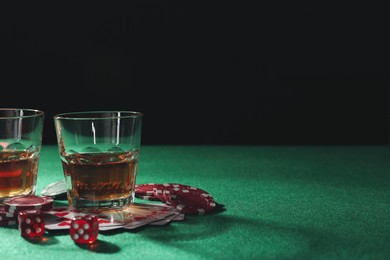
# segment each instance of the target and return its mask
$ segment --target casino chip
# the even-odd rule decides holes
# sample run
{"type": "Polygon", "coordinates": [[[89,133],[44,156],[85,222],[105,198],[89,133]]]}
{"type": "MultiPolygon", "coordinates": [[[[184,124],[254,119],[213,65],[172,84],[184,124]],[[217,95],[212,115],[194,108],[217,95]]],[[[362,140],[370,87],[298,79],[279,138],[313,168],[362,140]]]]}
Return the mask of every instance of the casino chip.
{"type": "Polygon", "coordinates": [[[17,218],[17,214],[8,212],[7,211],[4,207],[5,206],[0,206],[0,221],[5,220],[13,220],[17,218]]]}
{"type": "Polygon", "coordinates": [[[156,201],[160,200],[159,199],[155,197],[154,190],[155,189],[157,188],[159,184],[149,183],[145,184],[143,184],[135,185],[135,197],[145,200],[156,201]]]}
{"type": "Polygon", "coordinates": [[[10,213],[5,210],[4,206],[0,206],[0,226],[6,226],[15,225],[17,222],[17,215],[14,213],[10,213]]]}
{"type": "Polygon", "coordinates": [[[214,198],[210,194],[204,190],[188,185],[181,184],[177,183],[172,183],[156,184],[151,183],[147,184],[143,184],[137,185],[136,190],[136,196],[140,198],[147,196],[147,199],[153,198],[154,200],[157,199],[177,209],[186,214],[204,214],[214,209],[216,205],[214,198]]]}
{"type": "Polygon", "coordinates": [[[15,225],[17,224],[17,220],[0,220],[0,226],[10,226],[15,225]]]}
{"type": "Polygon", "coordinates": [[[10,198],[4,200],[4,208],[8,213],[12,213],[17,215],[18,212],[22,210],[33,209],[39,209],[43,211],[48,211],[52,209],[54,204],[54,202],[53,198],[46,196],[24,195],[26,196],[18,196],[10,198]]]}
{"type": "Polygon", "coordinates": [[[201,189],[189,186],[191,187],[186,187],[174,188],[171,196],[171,200],[175,202],[177,209],[181,210],[185,213],[190,214],[203,214],[215,208],[216,204],[214,200],[210,194],[201,189]],[[173,199],[172,195],[176,195],[173,199]]]}

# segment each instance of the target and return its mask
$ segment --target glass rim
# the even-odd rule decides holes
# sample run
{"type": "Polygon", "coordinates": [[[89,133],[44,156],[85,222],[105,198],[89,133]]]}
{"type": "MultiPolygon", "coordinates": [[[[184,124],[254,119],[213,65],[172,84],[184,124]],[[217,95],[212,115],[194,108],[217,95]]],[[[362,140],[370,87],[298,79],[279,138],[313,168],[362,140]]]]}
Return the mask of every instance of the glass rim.
{"type": "Polygon", "coordinates": [[[109,119],[128,118],[138,118],[143,116],[144,114],[141,112],[134,111],[118,110],[98,110],[94,111],[85,111],[71,112],[59,113],[53,116],[54,120],[76,120],[74,121],[83,120],[105,120],[109,119]],[[98,115],[102,115],[102,117],[96,116],[98,115]],[[111,113],[111,116],[106,115],[111,113]]]}
{"type": "Polygon", "coordinates": [[[41,110],[37,109],[23,108],[0,108],[0,119],[14,119],[31,118],[43,116],[45,115],[45,112],[41,110]],[[2,112],[6,112],[6,111],[10,112],[15,111],[24,111],[29,113],[30,114],[22,115],[13,115],[9,116],[7,114],[6,116],[1,113],[2,112]]]}

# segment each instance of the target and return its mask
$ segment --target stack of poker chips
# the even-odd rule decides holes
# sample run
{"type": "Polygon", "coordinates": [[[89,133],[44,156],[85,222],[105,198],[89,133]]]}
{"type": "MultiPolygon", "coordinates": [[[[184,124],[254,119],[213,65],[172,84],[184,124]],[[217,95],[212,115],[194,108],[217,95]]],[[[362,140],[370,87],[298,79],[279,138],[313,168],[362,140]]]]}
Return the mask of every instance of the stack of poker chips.
{"type": "Polygon", "coordinates": [[[149,183],[145,184],[139,184],[135,186],[135,197],[146,200],[157,200],[165,203],[177,209],[185,214],[189,214],[202,215],[212,210],[216,207],[216,203],[213,197],[209,193],[202,189],[188,185],[176,183],[168,183],[160,184],[149,183]]]}
{"type": "Polygon", "coordinates": [[[15,213],[11,213],[6,210],[4,206],[5,205],[0,205],[0,226],[9,226],[16,225],[17,223],[17,214],[15,213]]]}
{"type": "Polygon", "coordinates": [[[10,226],[18,224],[18,213],[24,210],[38,209],[44,211],[48,211],[53,208],[54,204],[53,198],[45,196],[26,195],[24,196],[18,196],[10,198],[4,200],[3,205],[0,205],[0,226],[10,226]]]}

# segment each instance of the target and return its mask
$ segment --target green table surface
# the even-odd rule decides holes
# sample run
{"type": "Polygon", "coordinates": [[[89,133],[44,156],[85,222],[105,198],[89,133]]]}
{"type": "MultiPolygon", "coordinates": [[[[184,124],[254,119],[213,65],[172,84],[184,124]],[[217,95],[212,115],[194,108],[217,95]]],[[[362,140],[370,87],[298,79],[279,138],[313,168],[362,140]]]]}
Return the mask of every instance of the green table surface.
{"type": "MultiPolygon", "coordinates": [[[[94,248],[77,246],[71,239],[68,233],[46,232],[44,242],[37,243],[21,238],[17,227],[0,227],[0,259],[85,259],[90,256],[94,259],[390,259],[390,147],[386,146],[144,146],[141,150],[137,183],[166,183],[171,182],[191,185],[208,191],[218,203],[224,205],[224,209],[201,216],[187,215],[184,221],[171,222],[163,226],[147,226],[133,230],[120,230],[99,233],[98,242],[94,248]]],[[[37,188],[37,195],[48,184],[62,179],[62,170],[57,147],[46,145],[42,149],[37,188]]]]}

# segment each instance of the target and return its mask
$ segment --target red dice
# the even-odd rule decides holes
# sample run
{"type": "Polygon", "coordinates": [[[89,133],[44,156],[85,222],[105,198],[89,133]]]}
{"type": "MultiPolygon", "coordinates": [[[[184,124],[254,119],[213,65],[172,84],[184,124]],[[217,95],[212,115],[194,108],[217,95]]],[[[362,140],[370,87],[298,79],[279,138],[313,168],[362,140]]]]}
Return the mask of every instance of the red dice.
{"type": "Polygon", "coordinates": [[[45,226],[44,217],[43,213],[39,210],[35,209],[30,209],[32,210],[23,210],[18,213],[18,228],[20,232],[22,237],[30,238],[39,237],[43,235],[45,231],[45,226]]]}
{"type": "Polygon", "coordinates": [[[84,215],[86,216],[81,216],[73,218],[71,222],[70,231],[70,235],[74,242],[81,244],[90,244],[94,243],[97,239],[99,230],[99,223],[98,218],[97,216],[89,215],[84,215]]]}

